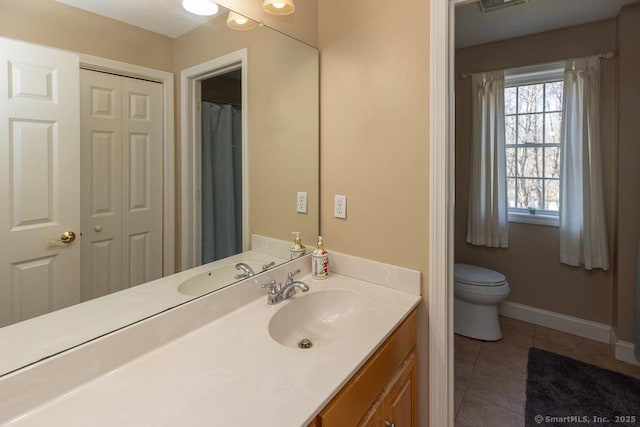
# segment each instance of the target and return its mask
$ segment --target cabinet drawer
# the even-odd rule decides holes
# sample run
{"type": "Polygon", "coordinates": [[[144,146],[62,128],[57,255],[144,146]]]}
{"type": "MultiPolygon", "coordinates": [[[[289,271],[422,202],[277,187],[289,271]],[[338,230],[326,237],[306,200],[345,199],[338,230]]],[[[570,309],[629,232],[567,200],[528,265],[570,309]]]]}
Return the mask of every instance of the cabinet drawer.
{"type": "Polygon", "coordinates": [[[320,413],[319,418],[321,427],[344,427],[357,425],[374,403],[402,362],[416,345],[417,317],[415,309],[383,344],[381,348],[375,353],[338,394],[320,413]]]}

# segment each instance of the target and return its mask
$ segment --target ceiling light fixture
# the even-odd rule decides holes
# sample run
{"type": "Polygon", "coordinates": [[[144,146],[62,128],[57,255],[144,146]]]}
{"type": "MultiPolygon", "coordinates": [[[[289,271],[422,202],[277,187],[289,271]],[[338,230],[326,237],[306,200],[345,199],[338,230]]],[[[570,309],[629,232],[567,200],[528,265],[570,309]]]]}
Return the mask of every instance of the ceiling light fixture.
{"type": "Polygon", "coordinates": [[[263,5],[263,10],[269,14],[278,15],[287,15],[292,14],[295,10],[295,6],[293,0],[264,0],[263,5]]]}
{"type": "Polygon", "coordinates": [[[229,11],[226,23],[229,28],[236,30],[249,30],[255,27],[257,24],[256,22],[244,16],[232,11],[229,11]]]}
{"type": "Polygon", "coordinates": [[[206,16],[210,16],[216,14],[218,11],[218,5],[210,0],[183,0],[182,2],[183,8],[189,12],[199,15],[206,16]]]}

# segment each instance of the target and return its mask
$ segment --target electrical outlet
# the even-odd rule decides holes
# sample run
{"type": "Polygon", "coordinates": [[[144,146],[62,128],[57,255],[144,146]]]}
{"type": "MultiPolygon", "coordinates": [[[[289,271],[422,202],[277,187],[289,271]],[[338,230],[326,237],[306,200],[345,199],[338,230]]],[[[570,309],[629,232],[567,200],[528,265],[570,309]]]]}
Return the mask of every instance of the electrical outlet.
{"type": "Polygon", "coordinates": [[[334,217],[344,219],[346,219],[347,204],[346,195],[337,195],[336,193],[334,201],[334,217]]]}
{"type": "Polygon", "coordinates": [[[297,192],[297,198],[296,211],[299,213],[307,213],[307,192],[297,192]]]}

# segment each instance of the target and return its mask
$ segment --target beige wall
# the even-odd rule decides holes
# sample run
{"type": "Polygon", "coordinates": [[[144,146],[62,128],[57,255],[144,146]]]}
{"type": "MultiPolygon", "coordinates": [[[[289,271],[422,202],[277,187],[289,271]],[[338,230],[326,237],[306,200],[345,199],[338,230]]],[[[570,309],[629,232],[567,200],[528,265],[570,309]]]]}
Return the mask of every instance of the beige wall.
{"type": "MultiPolygon", "coordinates": [[[[392,4],[378,0],[322,0],[319,5],[321,66],[321,228],[328,249],[415,269],[422,271],[422,295],[428,296],[428,206],[429,28],[429,1],[406,0],[392,4]],[[347,198],[347,220],[333,218],[333,194],[345,194],[347,198]]],[[[420,415],[423,423],[427,423],[428,395],[428,361],[426,301],[422,301],[419,313],[419,357],[420,415]]]]}
{"type": "MultiPolygon", "coordinates": [[[[509,249],[498,249],[472,246],[465,242],[468,204],[468,190],[471,129],[471,79],[456,78],[456,203],[455,226],[455,260],[494,269],[505,274],[511,287],[510,301],[607,324],[612,324],[613,310],[614,272],[591,271],[559,264],[558,228],[527,224],[509,223],[509,249]]],[[[456,74],[517,67],[615,50],[615,19],[514,39],[462,49],[456,51],[456,74]]],[[[603,162],[606,210],[611,252],[613,255],[615,230],[616,182],[616,72],[615,61],[602,60],[602,102],[603,162]]]]}
{"type": "Polygon", "coordinates": [[[53,0],[0,0],[0,36],[27,41],[38,44],[101,57],[172,72],[173,68],[173,39],[162,35],[60,3],[53,0]]]}
{"type": "Polygon", "coordinates": [[[229,9],[233,10],[257,21],[262,21],[268,26],[289,35],[313,46],[318,47],[318,0],[300,0],[295,2],[296,9],[294,14],[285,16],[275,16],[262,12],[262,0],[218,0],[217,3],[229,9]]]}
{"type": "MultiPolygon", "coordinates": [[[[175,40],[175,67],[178,78],[182,70],[243,48],[248,48],[249,179],[250,211],[250,227],[251,233],[292,241],[291,231],[302,231],[303,244],[312,245],[318,233],[319,219],[319,178],[318,115],[319,98],[318,87],[318,50],[266,27],[258,27],[250,31],[237,31],[228,29],[224,20],[214,20],[180,37],[175,40]],[[308,191],[308,214],[295,213],[296,191],[308,191]]],[[[179,182],[181,170],[178,158],[176,175],[179,182]]],[[[176,99],[179,99],[180,81],[177,81],[176,99]]],[[[176,109],[176,118],[180,117],[179,104],[176,109]]],[[[178,119],[177,132],[179,142],[180,126],[178,119]]]]}
{"type": "Polygon", "coordinates": [[[640,155],[640,3],[622,8],[618,18],[619,92],[619,152],[618,227],[619,233],[617,249],[618,253],[617,275],[618,291],[615,323],[618,340],[634,342],[634,308],[636,300],[636,276],[638,247],[640,235],[640,168],[638,164],[640,155]]]}

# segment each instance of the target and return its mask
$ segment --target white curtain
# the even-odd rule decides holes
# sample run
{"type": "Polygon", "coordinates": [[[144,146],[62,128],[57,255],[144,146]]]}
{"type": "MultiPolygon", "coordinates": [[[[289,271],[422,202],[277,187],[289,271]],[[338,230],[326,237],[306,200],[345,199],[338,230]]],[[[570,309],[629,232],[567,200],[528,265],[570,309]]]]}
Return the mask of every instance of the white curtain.
{"type": "Polygon", "coordinates": [[[507,248],[508,241],[505,135],[504,114],[504,72],[476,74],[472,76],[472,92],[473,111],[472,144],[470,168],[470,187],[468,221],[466,241],[470,244],[507,248]]]}
{"type": "Polygon", "coordinates": [[[603,193],[600,126],[600,66],[598,57],[591,57],[582,59],[568,61],[565,71],[563,102],[563,114],[561,134],[560,205],[560,262],[574,266],[584,265],[587,270],[598,268],[609,270],[609,261],[603,193]]]}

